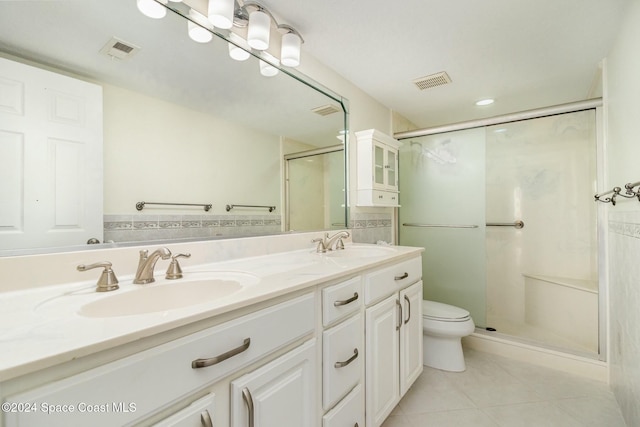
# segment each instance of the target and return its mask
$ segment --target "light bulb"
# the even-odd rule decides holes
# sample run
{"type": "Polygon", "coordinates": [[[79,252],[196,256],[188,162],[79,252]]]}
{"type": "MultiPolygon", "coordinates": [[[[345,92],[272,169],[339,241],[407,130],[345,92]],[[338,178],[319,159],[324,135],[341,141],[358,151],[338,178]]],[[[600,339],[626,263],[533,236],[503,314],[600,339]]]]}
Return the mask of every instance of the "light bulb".
{"type": "Polygon", "coordinates": [[[223,29],[228,29],[232,27],[234,14],[234,0],[209,0],[208,11],[208,19],[215,27],[223,29]]]}
{"type": "Polygon", "coordinates": [[[159,0],[161,4],[153,0],[137,0],[137,6],[140,12],[146,16],[155,19],[160,19],[166,16],[167,10],[162,4],[167,4],[167,0],[159,0]]]}
{"type": "Polygon", "coordinates": [[[195,41],[201,43],[206,43],[211,41],[213,37],[212,33],[206,29],[213,30],[213,26],[208,20],[205,16],[193,9],[189,9],[189,18],[196,22],[188,21],[188,33],[190,38],[195,41]]]}
{"type": "Polygon", "coordinates": [[[296,33],[292,32],[288,32],[282,36],[281,45],[281,63],[286,66],[291,67],[297,67],[300,63],[300,58],[301,38],[296,33]]]}
{"type": "Polygon", "coordinates": [[[257,50],[268,50],[269,44],[271,20],[268,14],[260,10],[255,10],[249,14],[248,34],[247,43],[253,48],[257,50]]]}
{"type": "Polygon", "coordinates": [[[276,67],[280,65],[278,60],[271,55],[263,51],[262,57],[270,61],[271,63],[266,62],[262,60],[259,61],[260,67],[260,72],[263,76],[267,77],[271,77],[276,75],[279,73],[279,69],[276,67]]]}
{"type": "Polygon", "coordinates": [[[229,54],[232,59],[239,61],[243,61],[249,58],[251,54],[247,51],[251,49],[250,48],[246,41],[241,37],[234,33],[230,33],[230,40],[234,43],[228,43],[229,54]]]}

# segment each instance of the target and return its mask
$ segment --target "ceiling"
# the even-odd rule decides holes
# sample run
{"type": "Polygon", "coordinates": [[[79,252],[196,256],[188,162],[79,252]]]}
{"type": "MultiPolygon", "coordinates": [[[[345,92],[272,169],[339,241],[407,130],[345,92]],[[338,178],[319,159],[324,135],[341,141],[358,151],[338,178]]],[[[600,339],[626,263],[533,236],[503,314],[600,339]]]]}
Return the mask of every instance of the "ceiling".
{"type": "Polygon", "coordinates": [[[303,54],[310,54],[358,86],[381,103],[403,115],[420,128],[488,117],[601,96],[598,81],[600,61],[607,56],[630,0],[461,0],[449,1],[415,0],[394,1],[382,0],[357,1],[351,0],[261,0],[263,4],[276,15],[279,21],[294,26],[304,36],[303,54]],[[412,82],[416,79],[445,70],[453,81],[449,84],[420,91],[412,82]],[[495,98],[495,104],[483,107],[475,107],[475,101],[488,97],[495,98]]]}

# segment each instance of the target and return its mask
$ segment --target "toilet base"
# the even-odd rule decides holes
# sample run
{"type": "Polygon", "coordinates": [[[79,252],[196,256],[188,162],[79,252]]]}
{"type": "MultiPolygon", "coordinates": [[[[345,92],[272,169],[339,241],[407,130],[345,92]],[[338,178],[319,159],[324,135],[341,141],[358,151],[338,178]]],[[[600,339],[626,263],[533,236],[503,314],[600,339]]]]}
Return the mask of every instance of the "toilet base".
{"type": "Polygon", "coordinates": [[[461,341],[461,337],[440,337],[423,334],[423,365],[441,370],[455,372],[462,372],[466,370],[466,366],[463,353],[461,341]]]}

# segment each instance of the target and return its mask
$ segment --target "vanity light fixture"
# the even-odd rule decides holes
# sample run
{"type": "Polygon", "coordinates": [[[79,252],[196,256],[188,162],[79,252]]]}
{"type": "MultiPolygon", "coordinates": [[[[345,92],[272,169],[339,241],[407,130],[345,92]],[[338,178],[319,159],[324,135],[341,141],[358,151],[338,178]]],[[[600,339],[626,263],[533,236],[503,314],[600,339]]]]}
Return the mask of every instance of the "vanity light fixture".
{"type": "Polygon", "coordinates": [[[209,0],[208,7],[208,18],[215,27],[223,29],[230,29],[233,25],[234,20],[235,0],[209,0]]]}
{"type": "Polygon", "coordinates": [[[489,105],[494,103],[494,99],[488,98],[487,99],[483,99],[476,102],[475,105],[478,106],[484,106],[489,105]]]}
{"type": "Polygon", "coordinates": [[[199,43],[207,43],[211,41],[214,35],[208,30],[213,30],[213,26],[210,22],[205,16],[193,9],[189,9],[189,18],[193,21],[188,21],[188,34],[191,39],[199,43]]]}
{"type": "Polygon", "coordinates": [[[146,16],[155,19],[160,19],[166,16],[167,10],[163,5],[167,4],[167,0],[157,0],[159,1],[151,0],[137,0],[137,4],[138,10],[146,16]]]}

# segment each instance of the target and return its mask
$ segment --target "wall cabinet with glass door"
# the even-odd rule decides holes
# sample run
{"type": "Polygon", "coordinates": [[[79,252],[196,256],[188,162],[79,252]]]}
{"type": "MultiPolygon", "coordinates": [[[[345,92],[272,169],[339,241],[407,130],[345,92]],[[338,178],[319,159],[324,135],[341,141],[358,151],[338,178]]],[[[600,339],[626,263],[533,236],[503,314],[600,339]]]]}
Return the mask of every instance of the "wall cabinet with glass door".
{"type": "Polygon", "coordinates": [[[393,138],[374,129],[355,132],[357,140],[357,206],[390,206],[395,207],[399,206],[398,183],[398,156],[399,142],[393,138]]]}

